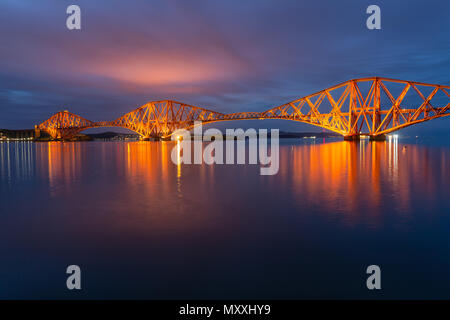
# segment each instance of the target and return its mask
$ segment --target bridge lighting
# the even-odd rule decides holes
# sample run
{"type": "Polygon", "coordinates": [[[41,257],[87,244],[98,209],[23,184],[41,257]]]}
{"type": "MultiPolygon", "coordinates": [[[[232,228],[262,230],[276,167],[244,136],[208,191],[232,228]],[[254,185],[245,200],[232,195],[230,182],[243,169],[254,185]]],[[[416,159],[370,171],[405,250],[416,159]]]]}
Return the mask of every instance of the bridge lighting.
{"type": "MultiPolygon", "coordinates": [[[[450,115],[449,105],[444,102],[440,106],[436,105],[430,110],[417,105],[412,108],[405,108],[402,104],[407,93],[414,89],[423,101],[422,105],[428,105],[438,91],[450,98],[449,93],[445,90],[450,90],[450,86],[423,83],[375,77],[347,81],[340,84],[270,109],[263,112],[240,112],[229,114],[225,114],[194,106],[170,100],[152,101],[112,121],[93,122],[66,111],[59,112],[39,125],[37,129],[46,131],[54,138],[69,139],[87,128],[113,126],[126,128],[134,131],[144,137],[166,137],[178,129],[192,130],[194,120],[204,123],[233,120],[258,119],[283,119],[307,123],[339,133],[345,137],[350,137],[361,135],[363,131],[373,137],[382,137],[386,134],[418,123],[450,115]],[[362,95],[357,84],[362,82],[371,84],[372,95],[364,95],[367,99],[351,99],[362,95]],[[386,105],[382,110],[379,102],[381,91],[395,100],[391,105],[386,105]],[[404,85],[403,89],[397,99],[388,89],[393,83],[404,85]],[[425,86],[434,89],[426,98],[420,90],[425,86]],[[323,109],[328,107],[321,107],[322,103],[334,107],[331,113],[323,109]],[[350,103],[350,112],[345,112],[342,108],[350,103]],[[340,95],[335,91],[339,89],[340,95]]],[[[398,134],[390,137],[398,138],[398,134]]]]}

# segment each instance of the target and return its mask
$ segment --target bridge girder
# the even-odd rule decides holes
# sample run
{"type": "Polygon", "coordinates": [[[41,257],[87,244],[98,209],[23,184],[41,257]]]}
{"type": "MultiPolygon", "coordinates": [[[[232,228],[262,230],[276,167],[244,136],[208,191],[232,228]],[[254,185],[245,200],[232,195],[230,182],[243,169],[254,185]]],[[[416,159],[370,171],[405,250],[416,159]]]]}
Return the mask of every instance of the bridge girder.
{"type": "Polygon", "coordinates": [[[408,126],[449,115],[450,111],[450,86],[375,77],[351,80],[270,109],[262,112],[242,112],[225,114],[171,100],[152,101],[112,121],[93,122],[67,111],[59,112],[38,126],[39,129],[47,131],[53,138],[68,139],[85,129],[97,127],[123,127],[136,132],[145,138],[154,137],[168,137],[178,129],[189,129],[193,127],[195,121],[209,123],[221,121],[267,119],[279,119],[303,122],[317,126],[340,134],[346,137],[358,136],[362,134],[374,137],[381,136],[408,126]],[[416,99],[409,100],[412,93],[416,99]],[[410,103],[416,104],[416,107],[411,107],[410,103]]]}

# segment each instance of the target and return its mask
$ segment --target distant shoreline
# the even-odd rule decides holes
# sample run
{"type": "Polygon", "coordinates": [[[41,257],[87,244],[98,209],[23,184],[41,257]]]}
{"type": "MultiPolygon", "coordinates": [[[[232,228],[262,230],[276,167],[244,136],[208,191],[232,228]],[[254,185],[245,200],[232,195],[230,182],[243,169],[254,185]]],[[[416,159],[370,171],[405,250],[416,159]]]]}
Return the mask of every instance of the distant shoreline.
{"type": "MultiPolygon", "coordinates": [[[[108,132],[85,134],[80,134],[73,139],[73,141],[109,140],[114,141],[132,141],[139,140],[140,136],[138,134],[128,133],[119,133],[110,131],[108,132]]],[[[16,130],[0,129],[0,141],[7,141],[12,140],[27,141],[31,140],[38,141],[52,141],[51,137],[43,137],[40,139],[35,139],[33,129],[16,130]]],[[[313,138],[337,138],[342,136],[332,132],[291,132],[279,131],[279,139],[313,138]]],[[[226,141],[227,135],[223,134],[223,139],[226,141]]],[[[236,139],[243,139],[244,137],[237,137],[232,136],[236,139]]],[[[198,139],[198,138],[192,135],[192,139],[198,139]]],[[[268,137],[270,137],[270,130],[268,133],[268,137]]],[[[207,139],[211,137],[203,136],[207,139]]]]}

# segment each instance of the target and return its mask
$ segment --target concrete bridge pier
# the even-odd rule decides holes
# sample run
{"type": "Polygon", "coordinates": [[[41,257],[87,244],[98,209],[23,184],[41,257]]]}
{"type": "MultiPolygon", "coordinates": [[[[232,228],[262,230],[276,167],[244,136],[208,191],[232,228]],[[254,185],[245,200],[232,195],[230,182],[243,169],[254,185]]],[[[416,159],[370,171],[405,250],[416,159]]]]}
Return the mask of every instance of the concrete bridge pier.
{"type": "Polygon", "coordinates": [[[360,136],[358,135],[347,135],[349,136],[344,136],[344,141],[358,141],[360,140],[360,136]]]}
{"type": "Polygon", "coordinates": [[[36,125],[35,126],[35,131],[34,138],[36,139],[40,138],[41,134],[40,128],[36,125]]]}
{"type": "Polygon", "coordinates": [[[386,135],[384,134],[380,134],[382,135],[378,135],[370,136],[369,140],[372,141],[385,141],[386,139],[386,135]]]}
{"type": "MultiPolygon", "coordinates": [[[[384,134],[380,134],[382,135],[370,135],[369,137],[369,141],[385,141],[386,139],[386,135],[384,134]]],[[[350,135],[348,136],[344,136],[344,140],[347,141],[357,141],[361,140],[361,135],[350,135]]]]}
{"type": "Polygon", "coordinates": [[[148,137],[140,137],[139,141],[169,141],[171,140],[169,136],[169,138],[164,138],[160,136],[156,135],[152,135],[148,137]]]}

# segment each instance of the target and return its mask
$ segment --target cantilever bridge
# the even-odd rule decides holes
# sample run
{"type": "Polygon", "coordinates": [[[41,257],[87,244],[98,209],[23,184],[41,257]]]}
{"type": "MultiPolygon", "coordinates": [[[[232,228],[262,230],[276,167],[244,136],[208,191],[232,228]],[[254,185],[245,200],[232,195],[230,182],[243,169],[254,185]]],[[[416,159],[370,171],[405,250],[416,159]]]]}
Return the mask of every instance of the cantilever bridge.
{"type": "Polygon", "coordinates": [[[351,80],[270,109],[262,112],[243,112],[226,114],[170,100],[156,101],[150,102],[112,121],[93,122],[66,111],[59,112],[37,126],[36,130],[46,131],[55,139],[69,139],[85,129],[99,127],[122,127],[137,132],[143,138],[168,138],[178,129],[191,129],[196,121],[206,123],[235,120],[262,119],[281,119],[302,122],[321,127],[340,134],[347,139],[356,139],[361,135],[368,135],[373,139],[384,138],[386,134],[414,124],[450,115],[450,86],[374,77],[351,80]]]}

